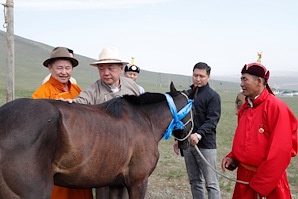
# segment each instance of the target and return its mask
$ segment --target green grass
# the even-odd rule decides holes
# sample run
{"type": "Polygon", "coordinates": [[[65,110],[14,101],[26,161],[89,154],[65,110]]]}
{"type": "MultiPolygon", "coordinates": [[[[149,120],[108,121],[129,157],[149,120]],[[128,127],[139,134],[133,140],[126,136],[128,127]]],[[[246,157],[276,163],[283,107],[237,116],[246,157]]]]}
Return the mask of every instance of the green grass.
{"type": "MultiPolygon", "coordinates": [[[[173,138],[169,140],[161,140],[159,144],[160,159],[159,160],[157,166],[149,179],[148,186],[148,191],[147,193],[148,199],[190,199],[192,198],[190,190],[190,186],[188,180],[184,160],[182,157],[176,155],[173,151],[173,138]]],[[[222,116],[217,129],[218,159],[218,170],[220,166],[221,159],[230,151],[234,132],[236,125],[236,116],[234,110],[234,102],[237,91],[229,92],[226,90],[219,90],[222,100],[222,116]]],[[[298,199],[298,158],[296,157],[292,159],[292,160],[287,170],[288,174],[288,178],[293,196],[293,199],[298,199]]],[[[220,176],[219,180],[223,199],[228,199],[232,196],[234,185],[235,183],[220,176]]],[[[297,117],[298,114],[298,102],[297,97],[285,97],[281,100],[285,101],[297,117]]],[[[30,97],[33,91],[29,90],[16,90],[16,97],[30,97]]],[[[0,105],[3,105],[5,101],[5,90],[0,88],[0,105]]],[[[235,178],[235,172],[226,172],[225,174],[231,178],[235,178]]],[[[167,91],[170,89],[162,88],[155,88],[157,93],[159,89],[167,91]]]]}

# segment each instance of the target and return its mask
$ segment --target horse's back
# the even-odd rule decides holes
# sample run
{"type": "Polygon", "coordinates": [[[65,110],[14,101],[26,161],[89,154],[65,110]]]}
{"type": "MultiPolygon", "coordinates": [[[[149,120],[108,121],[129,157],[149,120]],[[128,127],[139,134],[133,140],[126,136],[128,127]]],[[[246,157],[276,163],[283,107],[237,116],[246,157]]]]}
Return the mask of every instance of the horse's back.
{"type": "Polygon", "coordinates": [[[35,100],[27,98],[20,98],[22,99],[17,99],[6,104],[0,107],[0,142],[3,142],[5,138],[12,138],[12,140],[17,140],[21,139],[23,143],[25,137],[34,136],[31,134],[37,133],[37,131],[48,127],[51,123],[56,122],[59,117],[59,111],[53,106],[49,103],[43,100],[35,100]]]}

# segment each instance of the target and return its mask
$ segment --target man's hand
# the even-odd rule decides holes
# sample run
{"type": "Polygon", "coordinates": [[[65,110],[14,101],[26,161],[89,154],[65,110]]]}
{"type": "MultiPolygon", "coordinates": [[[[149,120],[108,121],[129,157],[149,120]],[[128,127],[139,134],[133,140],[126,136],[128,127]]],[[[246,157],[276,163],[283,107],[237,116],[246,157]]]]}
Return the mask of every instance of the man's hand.
{"type": "Polygon", "coordinates": [[[175,141],[173,145],[174,152],[178,155],[180,154],[180,150],[178,146],[178,141],[175,141]]]}
{"type": "Polygon", "coordinates": [[[232,158],[228,157],[224,157],[226,158],[223,158],[221,168],[222,166],[222,170],[225,171],[225,169],[227,169],[232,170],[236,168],[232,168],[231,165],[233,165],[233,161],[234,162],[232,158]]]}
{"type": "Polygon", "coordinates": [[[59,100],[68,102],[69,103],[75,103],[77,101],[74,99],[69,99],[71,98],[66,99],[60,98],[59,100]]]}
{"type": "Polygon", "coordinates": [[[190,137],[190,144],[193,146],[197,145],[199,143],[199,139],[197,135],[195,134],[191,134],[190,137]]]}

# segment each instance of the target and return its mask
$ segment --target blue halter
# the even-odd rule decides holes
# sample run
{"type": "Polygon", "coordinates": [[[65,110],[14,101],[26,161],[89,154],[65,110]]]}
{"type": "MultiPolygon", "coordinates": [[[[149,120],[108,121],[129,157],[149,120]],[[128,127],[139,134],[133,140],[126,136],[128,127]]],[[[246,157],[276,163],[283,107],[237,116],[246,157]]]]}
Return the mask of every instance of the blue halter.
{"type": "Polygon", "coordinates": [[[165,94],[170,110],[172,114],[173,118],[170,123],[163,137],[163,139],[167,140],[168,139],[171,137],[172,133],[173,130],[177,130],[177,129],[181,130],[184,129],[184,124],[181,120],[189,113],[192,107],[193,100],[188,99],[188,104],[185,106],[177,113],[177,110],[172,97],[168,94],[165,94]]]}

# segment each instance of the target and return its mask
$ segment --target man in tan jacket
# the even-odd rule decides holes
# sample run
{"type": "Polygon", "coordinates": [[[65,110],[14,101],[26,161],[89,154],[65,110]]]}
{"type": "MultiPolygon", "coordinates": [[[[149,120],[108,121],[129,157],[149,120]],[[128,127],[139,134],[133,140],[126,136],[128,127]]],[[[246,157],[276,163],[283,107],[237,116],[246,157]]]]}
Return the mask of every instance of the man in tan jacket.
{"type": "MultiPolygon", "coordinates": [[[[74,99],[73,102],[84,104],[89,104],[93,105],[95,104],[99,104],[112,99],[116,97],[120,97],[127,94],[132,95],[140,95],[140,92],[136,83],[131,79],[123,77],[121,75],[123,71],[124,65],[128,64],[127,62],[123,62],[119,57],[118,49],[114,48],[104,48],[101,52],[98,60],[90,65],[98,68],[100,79],[79,94],[79,96],[74,99]]],[[[128,193],[126,188],[121,188],[117,190],[111,189],[107,186],[108,187],[96,188],[96,199],[128,199],[128,193]]]]}

